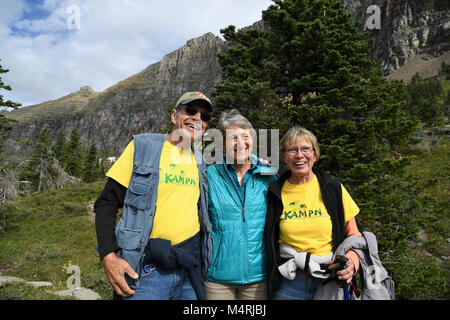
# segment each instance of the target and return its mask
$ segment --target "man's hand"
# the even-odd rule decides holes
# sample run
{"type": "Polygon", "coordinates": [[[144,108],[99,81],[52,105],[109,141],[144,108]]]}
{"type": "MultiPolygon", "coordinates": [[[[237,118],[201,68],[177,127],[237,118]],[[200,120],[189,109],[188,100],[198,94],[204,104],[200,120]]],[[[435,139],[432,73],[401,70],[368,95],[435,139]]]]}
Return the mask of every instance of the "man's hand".
{"type": "Polygon", "coordinates": [[[113,252],[111,252],[103,258],[102,263],[108,280],[111,284],[117,294],[121,296],[127,296],[131,295],[136,292],[130,288],[125,280],[125,273],[129,275],[132,279],[138,279],[138,275],[125,260],[120,258],[113,252]]]}

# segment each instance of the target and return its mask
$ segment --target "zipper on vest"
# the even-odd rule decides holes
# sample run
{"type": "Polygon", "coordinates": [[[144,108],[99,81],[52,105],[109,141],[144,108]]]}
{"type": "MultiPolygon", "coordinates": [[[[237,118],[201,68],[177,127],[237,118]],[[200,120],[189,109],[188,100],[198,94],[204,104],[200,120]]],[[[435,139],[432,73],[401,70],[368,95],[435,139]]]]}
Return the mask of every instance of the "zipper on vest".
{"type": "MultiPolygon", "coordinates": [[[[238,189],[229,173],[226,168],[227,167],[224,167],[224,170],[226,175],[230,181],[231,185],[233,186],[237,196],[241,203],[242,207],[242,214],[243,222],[245,222],[245,208],[244,210],[245,204],[245,200],[241,198],[241,196],[238,189]]],[[[223,165],[225,166],[225,164],[223,165]]]]}

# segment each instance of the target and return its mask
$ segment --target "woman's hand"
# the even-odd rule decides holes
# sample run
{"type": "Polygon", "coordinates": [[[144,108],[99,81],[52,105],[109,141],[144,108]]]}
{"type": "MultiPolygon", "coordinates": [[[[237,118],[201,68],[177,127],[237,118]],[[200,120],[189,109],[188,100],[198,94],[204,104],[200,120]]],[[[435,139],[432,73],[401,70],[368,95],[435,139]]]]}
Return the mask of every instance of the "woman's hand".
{"type": "MultiPolygon", "coordinates": [[[[346,264],[347,267],[344,269],[336,272],[337,275],[339,280],[344,280],[348,283],[350,283],[352,278],[354,274],[355,268],[352,258],[347,256],[348,260],[346,264]]],[[[339,263],[335,263],[331,262],[330,263],[329,269],[335,269],[339,267],[339,263]]]]}

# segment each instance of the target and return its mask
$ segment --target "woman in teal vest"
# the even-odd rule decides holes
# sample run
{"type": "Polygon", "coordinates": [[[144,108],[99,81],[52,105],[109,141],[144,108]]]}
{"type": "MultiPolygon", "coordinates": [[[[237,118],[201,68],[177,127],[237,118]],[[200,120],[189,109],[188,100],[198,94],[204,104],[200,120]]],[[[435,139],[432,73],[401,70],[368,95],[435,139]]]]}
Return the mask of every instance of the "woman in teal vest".
{"type": "Polygon", "coordinates": [[[218,126],[224,138],[224,145],[225,153],[222,163],[217,163],[208,167],[207,172],[209,183],[209,214],[212,225],[213,251],[208,272],[208,280],[205,284],[206,299],[215,300],[254,299],[265,299],[267,295],[266,278],[266,267],[267,251],[265,242],[263,238],[267,205],[267,196],[268,184],[276,180],[275,174],[277,170],[260,161],[257,156],[251,154],[253,143],[251,123],[236,110],[232,110],[221,114],[218,126]]]}

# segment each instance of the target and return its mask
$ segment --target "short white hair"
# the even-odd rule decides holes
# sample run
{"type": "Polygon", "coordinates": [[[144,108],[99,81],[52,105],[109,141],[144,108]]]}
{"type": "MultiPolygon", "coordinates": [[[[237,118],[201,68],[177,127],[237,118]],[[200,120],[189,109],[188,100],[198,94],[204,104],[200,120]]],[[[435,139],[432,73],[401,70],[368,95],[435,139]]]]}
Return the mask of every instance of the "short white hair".
{"type": "Polygon", "coordinates": [[[231,110],[222,112],[219,118],[218,125],[219,130],[225,135],[226,131],[226,129],[233,125],[241,128],[248,129],[253,129],[253,127],[249,120],[240,114],[238,110],[234,109],[231,110]]]}

